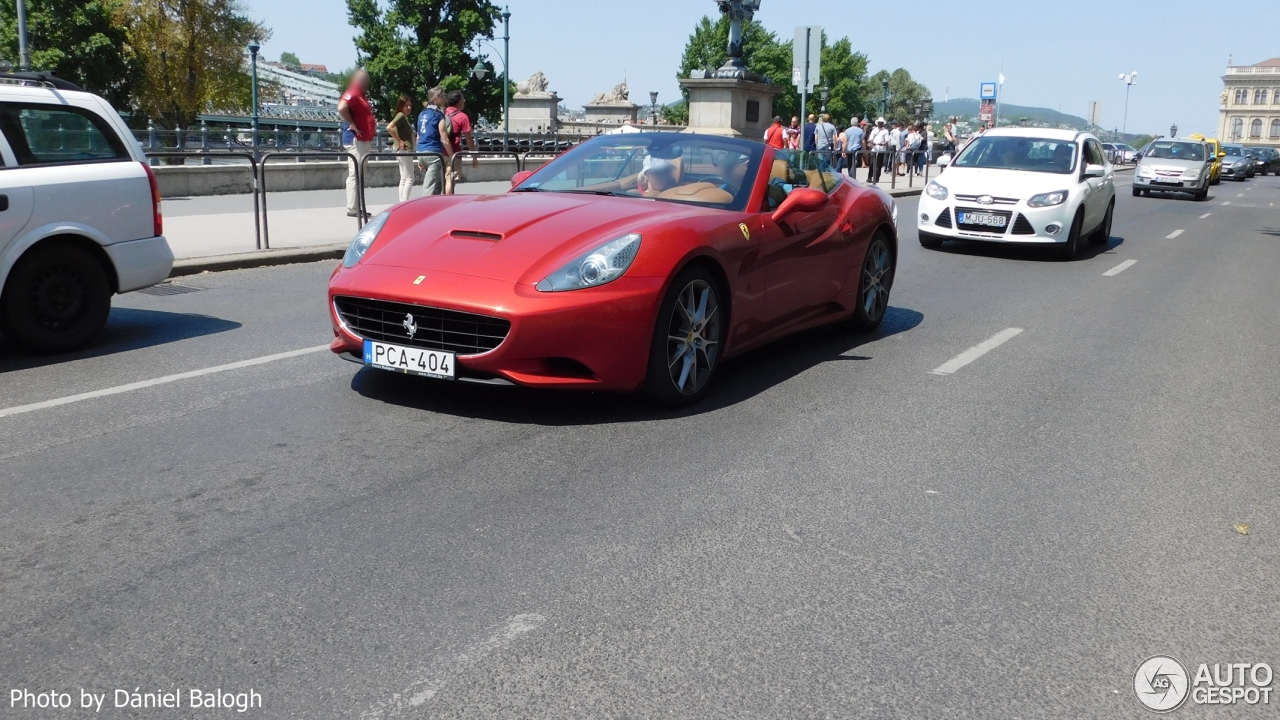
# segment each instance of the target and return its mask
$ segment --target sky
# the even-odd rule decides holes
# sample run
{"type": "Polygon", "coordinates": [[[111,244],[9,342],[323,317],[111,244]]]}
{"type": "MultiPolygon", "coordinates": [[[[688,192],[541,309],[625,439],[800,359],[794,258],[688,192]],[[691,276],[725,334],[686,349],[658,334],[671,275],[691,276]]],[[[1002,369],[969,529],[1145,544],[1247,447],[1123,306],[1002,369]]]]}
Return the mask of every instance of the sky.
{"type": "MultiPolygon", "coordinates": [[[[937,98],[977,97],[980,82],[995,80],[1002,67],[1006,79],[1001,102],[1057,109],[1084,117],[1092,99],[1101,102],[1101,126],[1137,133],[1165,134],[1175,122],[1180,133],[1216,133],[1218,101],[1229,53],[1239,66],[1280,56],[1280,45],[1269,31],[1221,33],[1209,22],[1195,22],[1207,12],[1199,0],[985,0],[977,5],[938,0],[879,5],[831,0],[763,0],[757,19],[784,39],[792,36],[797,25],[823,25],[830,39],[850,36],[855,50],[868,55],[869,70],[905,68],[937,98]],[[1119,74],[1138,71],[1125,118],[1126,86],[1119,74]],[[885,19],[873,29],[867,23],[871,16],[885,19]]],[[[650,91],[659,91],[659,102],[671,102],[680,94],[675,75],[687,39],[701,16],[718,14],[713,0],[508,0],[511,17],[511,76],[517,82],[540,70],[569,107],[577,107],[626,79],[634,102],[647,105],[650,91]]],[[[248,14],[272,27],[273,36],[263,47],[263,56],[274,61],[284,50],[296,53],[303,62],[327,64],[331,70],[346,68],[357,60],[343,0],[242,0],[248,14]]],[[[1266,0],[1248,6],[1248,28],[1280,27],[1280,1],[1266,0]]]]}

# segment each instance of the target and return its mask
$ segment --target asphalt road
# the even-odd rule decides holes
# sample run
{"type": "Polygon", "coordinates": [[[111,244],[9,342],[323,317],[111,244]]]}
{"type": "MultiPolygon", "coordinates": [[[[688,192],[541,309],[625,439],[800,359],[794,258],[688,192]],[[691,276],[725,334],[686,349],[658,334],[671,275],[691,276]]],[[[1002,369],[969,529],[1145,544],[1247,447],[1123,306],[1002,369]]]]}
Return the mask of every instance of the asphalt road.
{"type": "MultiPolygon", "coordinates": [[[[362,369],[319,351],[9,416],[5,409],[327,344],[330,334],[324,307],[326,263],[185,277],[192,293],[119,297],[101,344],[79,356],[54,360],[21,357],[0,343],[0,634],[0,676],[10,689],[106,692],[108,716],[114,689],[257,691],[264,705],[248,714],[277,718],[1148,718],[1133,694],[1133,673],[1144,657],[1168,653],[1185,663],[1280,662],[1280,406],[1276,286],[1280,273],[1280,178],[1217,186],[1210,201],[1131,197],[1123,177],[1112,242],[1066,264],[1029,250],[966,245],[927,252],[906,229],[890,315],[879,334],[858,338],[822,328],[725,364],[713,397],[691,410],[661,413],[628,398],[439,384],[362,369]],[[1023,331],[949,375],[930,372],[1011,327],[1023,331]]],[[[1273,707],[1183,707],[1181,717],[1257,717],[1275,714],[1273,707]]],[[[208,717],[208,710],[132,710],[138,717],[208,717]]]]}

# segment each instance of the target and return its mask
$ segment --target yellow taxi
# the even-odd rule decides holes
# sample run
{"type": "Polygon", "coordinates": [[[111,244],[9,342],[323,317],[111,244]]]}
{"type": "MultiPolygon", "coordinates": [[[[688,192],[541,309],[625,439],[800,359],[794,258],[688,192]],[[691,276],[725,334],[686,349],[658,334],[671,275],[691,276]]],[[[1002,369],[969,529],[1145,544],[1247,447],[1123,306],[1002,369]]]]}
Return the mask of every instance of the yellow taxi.
{"type": "Polygon", "coordinates": [[[1226,156],[1221,147],[1219,140],[1215,138],[1207,138],[1198,133],[1188,136],[1192,139],[1203,141],[1209,146],[1210,153],[1210,157],[1212,161],[1210,172],[1210,184],[1215,185],[1219,184],[1221,180],[1220,176],[1221,172],[1221,159],[1226,156]]]}

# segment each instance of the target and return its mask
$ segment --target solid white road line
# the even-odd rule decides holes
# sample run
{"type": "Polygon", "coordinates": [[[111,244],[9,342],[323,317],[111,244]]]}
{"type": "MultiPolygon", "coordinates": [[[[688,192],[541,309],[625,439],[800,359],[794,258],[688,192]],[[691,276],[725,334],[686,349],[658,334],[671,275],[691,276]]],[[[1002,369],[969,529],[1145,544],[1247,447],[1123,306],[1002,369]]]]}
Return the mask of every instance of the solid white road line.
{"type": "Polygon", "coordinates": [[[931,374],[940,375],[950,375],[1021,333],[1024,329],[1018,328],[1008,328],[998,333],[984,342],[965,351],[946,363],[931,371],[931,374]]]}
{"type": "Polygon", "coordinates": [[[157,378],[26,405],[0,409],[0,417],[4,417],[26,413],[97,398],[129,392],[163,384],[259,365],[327,350],[330,346],[327,344],[318,346],[275,354],[157,378]]]}
{"type": "Polygon", "coordinates": [[[1183,234],[1184,230],[1182,229],[1178,229],[1171,233],[1172,234],[1167,235],[1165,239],[1174,239],[1183,234]]]}
{"type": "Polygon", "coordinates": [[[1104,276],[1113,277],[1119,274],[1128,268],[1131,267],[1137,263],[1137,260],[1126,260],[1115,267],[1103,273],[1104,276]]]}
{"type": "Polygon", "coordinates": [[[1199,219],[1205,219],[1211,216],[1213,214],[1210,212],[1199,216],[1199,219]]]}

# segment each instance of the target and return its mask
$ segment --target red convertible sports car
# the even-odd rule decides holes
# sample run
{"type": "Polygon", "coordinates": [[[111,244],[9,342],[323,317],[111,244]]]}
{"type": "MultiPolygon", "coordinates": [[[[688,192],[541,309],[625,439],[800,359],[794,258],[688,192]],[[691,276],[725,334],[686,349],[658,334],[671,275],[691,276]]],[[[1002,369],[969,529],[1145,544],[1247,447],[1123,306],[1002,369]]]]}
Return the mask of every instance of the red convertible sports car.
{"type": "Polygon", "coordinates": [[[534,171],[518,173],[508,194],[429,197],[400,204],[373,218],[358,234],[330,281],[330,308],[335,336],[331,349],[371,367],[441,379],[541,387],[642,392],[655,402],[677,406],[703,397],[723,360],[807,327],[839,321],[857,332],[876,329],[885,315],[897,259],[896,206],[886,194],[837,174],[813,156],[774,150],[758,142],[692,134],[642,133],[596,137],[534,171]]]}

